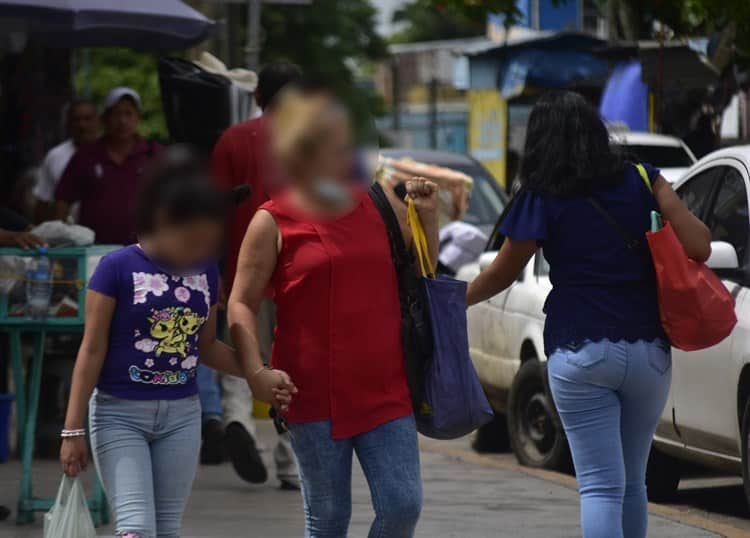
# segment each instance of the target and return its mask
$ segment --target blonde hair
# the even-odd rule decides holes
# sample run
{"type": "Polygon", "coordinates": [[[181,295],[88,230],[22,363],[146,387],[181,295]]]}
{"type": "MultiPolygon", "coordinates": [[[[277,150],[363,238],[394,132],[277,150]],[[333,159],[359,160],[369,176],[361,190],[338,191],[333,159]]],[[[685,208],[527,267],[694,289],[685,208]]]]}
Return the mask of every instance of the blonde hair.
{"type": "Polygon", "coordinates": [[[305,160],[311,158],[337,125],[330,118],[339,119],[337,115],[347,116],[330,95],[320,92],[310,95],[291,88],[283,91],[278,97],[272,118],[272,152],[287,172],[294,174],[300,170],[305,160]]]}

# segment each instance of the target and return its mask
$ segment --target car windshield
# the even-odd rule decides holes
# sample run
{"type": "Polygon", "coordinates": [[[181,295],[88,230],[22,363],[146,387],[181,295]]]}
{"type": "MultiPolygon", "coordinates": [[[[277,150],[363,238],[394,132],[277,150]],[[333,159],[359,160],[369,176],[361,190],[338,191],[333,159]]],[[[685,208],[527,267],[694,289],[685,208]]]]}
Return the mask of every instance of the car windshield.
{"type": "Polygon", "coordinates": [[[629,144],[620,144],[624,151],[627,158],[651,164],[659,168],[681,168],[691,166],[694,162],[689,153],[681,146],[653,145],[629,144]]]}
{"type": "Polygon", "coordinates": [[[506,201],[497,182],[479,165],[451,165],[450,168],[464,173],[472,177],[475,185],[471,194],[468,209],[462,220],[470,224],[481,227],[492,227],[505,207],[506,201]]]}

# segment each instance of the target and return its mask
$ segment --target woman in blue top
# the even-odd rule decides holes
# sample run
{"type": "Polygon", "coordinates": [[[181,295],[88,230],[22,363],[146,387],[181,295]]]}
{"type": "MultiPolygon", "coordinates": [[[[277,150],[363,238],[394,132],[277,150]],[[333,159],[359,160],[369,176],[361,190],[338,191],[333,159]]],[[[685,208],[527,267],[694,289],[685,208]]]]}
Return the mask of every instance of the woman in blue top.
{"type": "Polygon", "coordinates": [[[86,300],[85,331],[75,365],[60,455],[64,473],[75,477],[88,463],[84,424],[87,402],[94,460],[113,510],[117,537],[135,538],[176,538],[179,534],[183,512],[195,473],[201,441],[201,410],[196,382],[198,361],[247,380],[256,396],[285,408],[294,390],[285,373],[264,368],[260,360],[238,358],[232,349],[216,339],[218,271],[214,260],[220,251],[228,202],[182,147],[168,149],[141,194],[136,219],[139,243],[118,249],[102,258],[90,280],[86,300]]]}
{"type": "Polygon", "coordinates": [[[510,285],[540,246],[548,262],[553,288],[546,301],[545,344],[551,390],[571,447],[580,490],[583,537],[588,538],[644,538],[647,526],[646,465],[653,434],[667,398],[671,377],[670,345],[660,325],[653,265],[645,241],[652,210],[659,210],[672,225],[688,256],[703,262],[710,255],[710,233],[706,226],[689,212],[656,168],[644,164],[654,191],[652,195],[635,166],[622,160],[610,147],[608,133],[596,110],[575,92],[558,92],[541,97],[530,116],[521,174],[521,190],[500,230],[506,238],[495,261],[468,287],[468,304],[474,304],[490,298],[510,285]],[[621,234],[595,209],[592,198],[632,237],[645,239],[635,250],[629,248],[621,234]]]}

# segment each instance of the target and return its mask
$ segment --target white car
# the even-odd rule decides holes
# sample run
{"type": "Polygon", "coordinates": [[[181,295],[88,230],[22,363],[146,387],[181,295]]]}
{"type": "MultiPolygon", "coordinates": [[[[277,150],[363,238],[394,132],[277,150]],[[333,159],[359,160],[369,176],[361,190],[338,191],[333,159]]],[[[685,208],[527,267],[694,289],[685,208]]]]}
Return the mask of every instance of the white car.
{"type": "Polygon", "coordinates": [[[614,143],[623,149],[626,157],[632,160],[649,163],[661,169],[663,177],[672,183],[680,179],[696,161],[695,156],[684,142],[679,138],[673,136],[644,132],[636,132],[610,126],[610,135],[614,143]]]}
{"type": "MultiPolygon", "coordinates": [[[[710,227],[712,234],[712,254],[708,263],[717,273],[735,298],[738,323],[731,335],[721,343],[706,350],[690,352],[673,349],[672,384],[669,400],[657,429],[647,480],[651,499],[664,499],[676,491],[684,461],[743,475],[746,493],[750,502],[750,281],[750,145],[720,150],[700,159],[674,187],[688,207],[710,227]]],[[[502,293],[468,310],[470,352],[481,381],[499,418],[478,433],[485,446],[488,438],[500,446],[508,439],[519,461],[524,464],[548,468],[560,468],[569,465],[567,442],[547,390],[542,338],[544,320],[543,303],[551,287],[546,263],[540,253],[533,258],[515,284],[502,293]]],[[[503,239],[496,232],[480,261],[461,268],[457,277],[469,281],[493,260],[503,239]]]]}

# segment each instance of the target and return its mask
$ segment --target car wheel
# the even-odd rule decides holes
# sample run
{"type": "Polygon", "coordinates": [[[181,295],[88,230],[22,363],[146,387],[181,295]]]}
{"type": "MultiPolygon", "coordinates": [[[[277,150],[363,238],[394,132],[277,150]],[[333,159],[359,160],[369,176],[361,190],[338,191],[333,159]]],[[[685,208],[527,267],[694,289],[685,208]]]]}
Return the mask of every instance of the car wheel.
{"type": "Polygon", "coordinates": [[[506,452],[510,449],[509,432],[508,434],[507,420],[505,415],[496,413],[492,420],[488,423],[482,426],[476,431],[474,439],[472,443],[472,448],[479,453],[501,453],[506,452]]]}
{"type": "Polygon", "coordinates": [[[655,447],[652,446],[647,464],[646,479],[647,494],[649,500],[655,502],[665,502],[671,500],[677,492],[681,476],[681,466],[678,460],[665,454],[655,447]]]}
{"type": "Polygon", "coordinates": [[[554,470],[568,470],[572,467],[567,440],[550,396],[546,388],[544,367],[537,359],[524,361],[514,379],[509,393],[507,420],[511,446],[516,457],[522,465],[554,470]]]}
{"type": "Polygon", "coordinates": [[[742,448],[741,452],[742,458],[742,472],[745,495],[749,506],[750,506],[750,429],[750,399],[746,403],[742,419],[741,436],[741,440],[742,448]]]}

